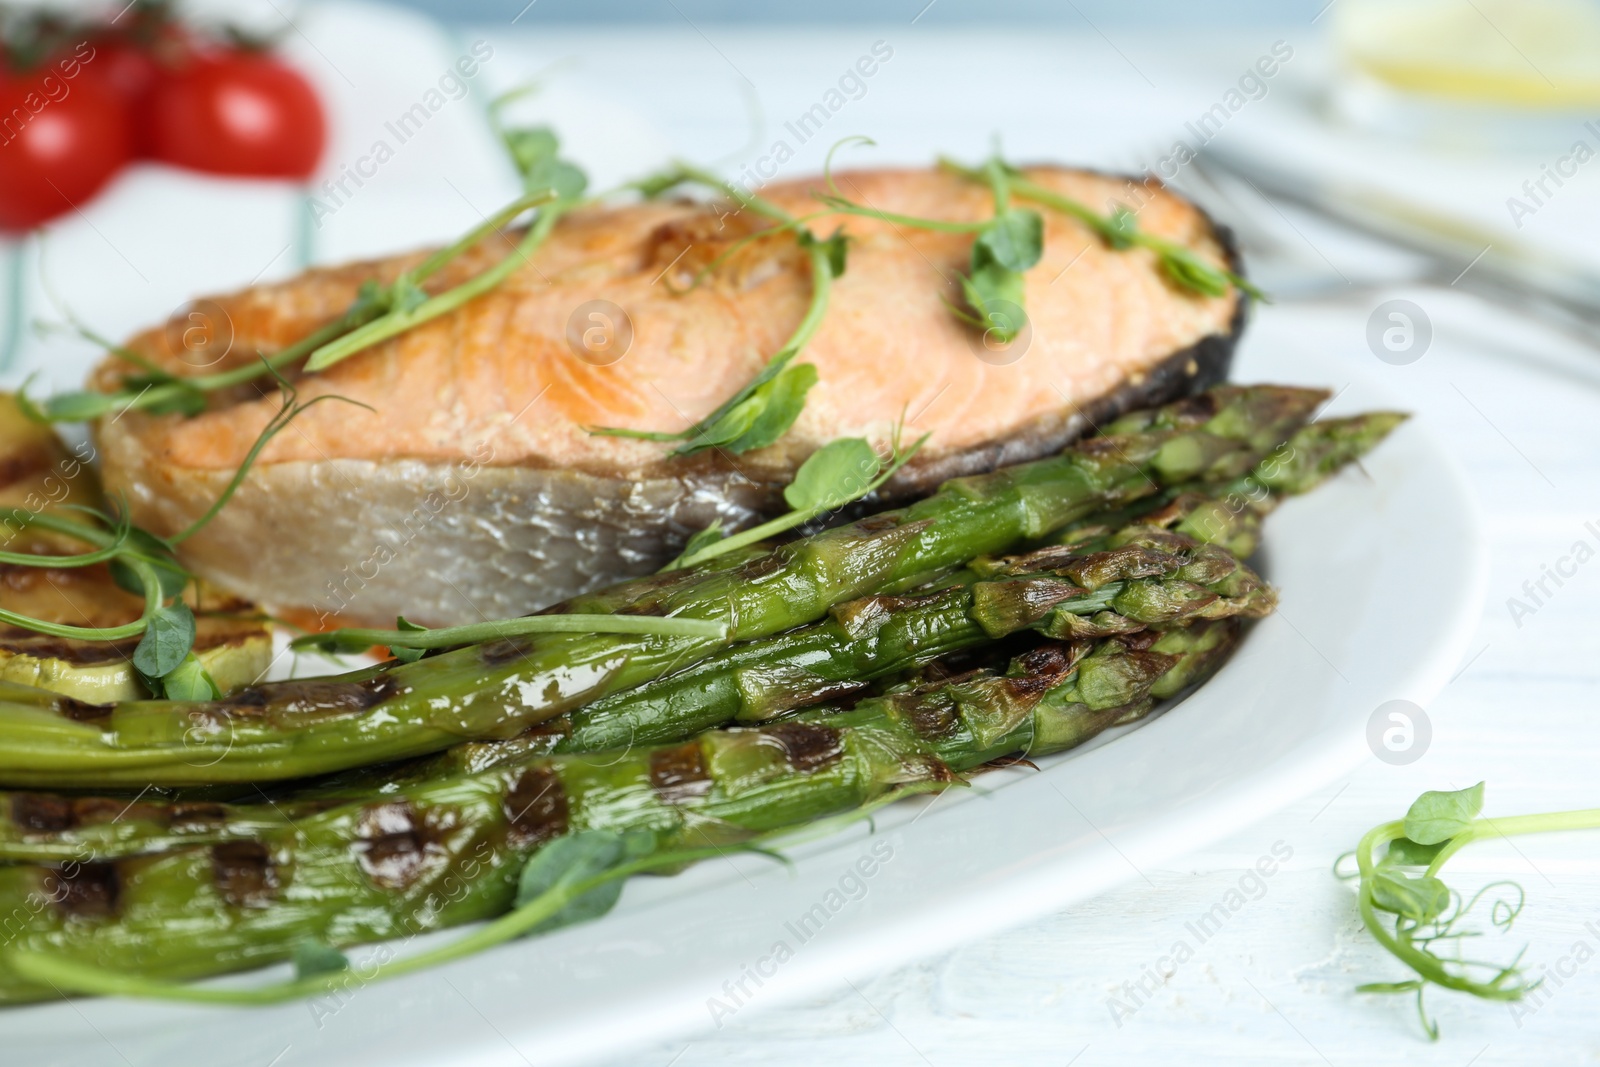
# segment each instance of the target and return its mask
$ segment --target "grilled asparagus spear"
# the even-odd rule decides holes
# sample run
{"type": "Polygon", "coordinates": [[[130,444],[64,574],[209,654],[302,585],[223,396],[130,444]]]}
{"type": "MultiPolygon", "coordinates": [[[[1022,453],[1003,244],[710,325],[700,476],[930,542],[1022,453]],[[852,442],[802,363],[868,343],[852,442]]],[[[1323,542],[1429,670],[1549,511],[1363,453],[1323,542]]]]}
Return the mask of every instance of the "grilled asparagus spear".
{"type": "Polygon", "coordinates": [[[834,603],[905,588],[980,555],[1001,552],[1091,513],[1192,479],[1229,480],[1243,475],[1306,420],[1325,392],[1276,386],[1222,386],[1196,397],[1118,420],[1106,436],[1082,441],[1057,457],[951,482],[923,501],[780,546],[769,552],[632,582],[569,602],[563,610],[668,615],[725,623],[723,639],[605,634],[553,634],[496,641],[401,665],[386,665],[334,678],[251,687],[215,703],[131,702],[72,719],[34,702],[0,702],[0,784],[29,787],[133,787],[275,780],[307,776],[435,752],[467,738],[507,738],[563,712],[676,671],[732,642],[763,637],[820,619],[834,603]]]}
{"type": "Polygon", "coordinates": [[[263,821],[261,808],[215,807],[213,845],[113,861],[98,860],[81,840],[79,856],[57,865],[0,867],[0,913],[18,916],[0,960],[0,1001],[57,996],[56,987],[27,977],[41,957],[158,979],[188,979],[282,960],[306,937],[343,945],[393,938],[495,915],[510,907],[520,867],[542,844],[579,830],[647,831],[656,849],[727,843],[858,807],[904,783],[942,783],[1001,755],[1057,752],[1146,713],[1155,698],[1170,695],[1216,668],[1233,644],[1236,624],[1228,621],[1072,644],[1048,643],[1020,656],[1007,676],[982,672],[864,701],[842,714],[818,711],[764,726],[708,731],[687,742],[591,755],[544,756],[317,811],[279,812],[263,821]]]}
{"type": "MultiPolygon", "coordinates": [[[[518,762],[532,755],[617,749],[675,741],[726,723],[753,723],[864,690],[871,681],[1030,628],[1060,636],[1087,638],[1226,617],[1259,618],[1272,610],[1276,596],[1255,574],[1224,551],[1154,527],[1134,526],[1106,540],[1106,550],[1086,553],[1054,549],[985,564],[988,580],[967,569],[948,587],[918,596],[874,596],[836,605],[826,621],[720,652],[681,672],[606,698],[508,741],[465,742],[436,757],[404,766],[357,770],[280,799],[280,805],[373,795],[393,788],[518,762]]],[[[0,818],[0,860],[50,860],[87,841],[101,858],[156,851],[215,830],[203,816],[207,806],[188,805],[170,825],[147,803],[133,805],[64,800],[34,793],[0,794],[0,814],[9,806],[11,819],[0,818]],[[68,834],[38,834],[39,827],[74,830],[68,834]]],[[[272,821],[275,813],[265,810],[252,817],[272,821]]]]}

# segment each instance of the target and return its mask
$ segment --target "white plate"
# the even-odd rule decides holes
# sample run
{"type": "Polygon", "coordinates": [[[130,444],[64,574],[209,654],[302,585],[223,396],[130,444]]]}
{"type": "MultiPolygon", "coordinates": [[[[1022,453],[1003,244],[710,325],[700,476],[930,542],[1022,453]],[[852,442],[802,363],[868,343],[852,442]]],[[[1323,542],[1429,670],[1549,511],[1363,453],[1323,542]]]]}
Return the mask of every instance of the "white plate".
{"type": "MultiPolygon", "coordinates": [[[[842,983],[1028,920],[1137,876],[1135,871],[1208,843],[1318,787],[1368,757],[1366,725],[1376,706],[1395,697],[1425,703],[1445,684],[1479,615],[1487,568],[1484,543],[1466,485],[1438,443],[1412,422],[1365,462],[1307,497],[1289,502],[1269,521],[1265,568],[1284,593],[1280,613],[1255,627],[1225,670],[1183,704],[1111,741],[1046,761],[1041,773],[1019,770],[984,775],[975,787],[884,813],[871,837],[864,828],[798,849],[792,871],[748,855],[702,866],[674,879],[635,880],[617,911],[600,922],[502,948],[447,967],[314,1002],[244,1012],[102,999],[9,1010],[0,1022],[6,1064],[287,1067],[560,1064],[602,1057],[634,1044],[711,1026],[716,1003],[741,1012],[842,983]]],[[[1257,345],[1241,359],[1235,379],[1346,385],[1350,368],[1279,344],[1257,345]]],[[[1336,412],[1383,406],[1382,393],[1358,381],[1337,397],[1336,412]]],[[[1284,339],[1287,312],[1277,312],[1274,334],[1284,339]]]]}

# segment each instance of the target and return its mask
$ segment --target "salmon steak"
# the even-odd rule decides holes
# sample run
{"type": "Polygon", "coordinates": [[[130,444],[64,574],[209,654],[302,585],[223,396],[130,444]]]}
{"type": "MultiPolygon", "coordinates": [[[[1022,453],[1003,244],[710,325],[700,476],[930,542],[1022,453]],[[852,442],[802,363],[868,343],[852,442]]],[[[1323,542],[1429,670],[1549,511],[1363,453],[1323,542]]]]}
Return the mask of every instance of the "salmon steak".
{"type": "MultiPolygon", "coordinates": [[[[1148,249],[1113,249],[1077,220],[1046,209],[1043,258],[1025,274],[1026,330],[1002,347],[952,313],[972,251],[971,233],[935,232],[843,213],[808,223],[819,238],[843,227],[849,252],[821,327],[795,360],[814,364],[819,377],[793,427],[772,446],[735,456],[715,449],[681,457],[659,442],[592,434],[593,426],[676,432],[704,418],[751,380],[798,326],[812,298],[809,257],[790,235],[735,243],[771,222],[696,200],[650,200],[575,209],[507,280],[484,296],[297,382],[301,400],[332,394],[365,404],[317,403],[269,443],[234,499],[181,549],[185,564],[217,587],[320,627],[410,620],[440,626],[522,615],[597,586],[658,569],[709,523],[736,530],[786,510],[781,491],[809,454],[840,436],[862,436],[886,448],[896,426],[926,444],[873,498],[877,504],[929,491],[943,480],[1047,455],[1124,411],[1199,391],[1225,377],[1246,303],[1237,290],[1209,297],[1173,283],[1148,249]]],[[[275,383],[267,379],[215,396],[200,415],[129,412],[96,427],[107,490],[127,494],[135,522],[164,535],[184,528],[210,507],[281,404],[275,383]]],[[[196,361],[178,320],[138,334],[126,346],[175,375],[212,374],[290,345],[345,313],[366,281],[389,282],[427,255],[421,252],[309,272],[208,301],[230,339],[224,354],[196,361]]],[[[929,168],[836,174],[841,193],[882,212],[965,222],[991,218],[994,200],[986,186],[929,168]]],[[[1165,188],[1140,186],[1139,229],[1181,244],[1211,264],[1238,269],[1228,238],[1197,208],[1165,188]]],[[[1126,179],[1066,168],[1034,167],[1026,176],[1099,211],[1129,198],[1126,179]]],[[[451,262],[425,286],[437,293],[486,269],[509,253],[516,234],[494,236],[451,262]]],[[[820,212],[821,178],[768,185],[760,195],[798,216],[820,212]]],[[[115,388],[131,365],[113,356],[95,371],[96,388],[115,388]]]]}

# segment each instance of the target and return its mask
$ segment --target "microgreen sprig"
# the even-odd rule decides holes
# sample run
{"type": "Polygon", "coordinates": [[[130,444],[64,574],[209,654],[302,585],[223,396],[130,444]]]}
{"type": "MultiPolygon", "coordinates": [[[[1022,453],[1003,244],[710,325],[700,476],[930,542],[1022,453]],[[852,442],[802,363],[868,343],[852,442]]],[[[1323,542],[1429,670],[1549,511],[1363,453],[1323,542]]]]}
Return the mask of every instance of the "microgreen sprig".
{"type": "Polygon", "coordinates": [[[554,219],[541,230],[536,222],[512,252],[497,263],[446,292],[430,297],[420,286],[455,258],[531,209],[549,203],[558,195],[550,187],[524,194],[449,245],[437,251],[387,285],[368,281],[345,313],[296,342],[252,363],[210,374],[183,377],[160,369],[138,353],[113,344],[75,323],[77,331],[105,347],[109,353],[137,367],[141,373],[126,375],[115,392],[89,390],[66,392],[35,401],[20,392],[17,400],[29,416],[40,422],[79,422],[132,410],[193,415],[205,410],[208,394],[243,385],[307,360],[307,371],[321,370],[363,349],[452,310],[498,285],[522,263],[549,231],[554,219]]]}
{"type": "Polygon", "coordinates": [[[899,426],[892,436],[890,457],[885,461],[864,438],[839,438],[818,449],[801,465],[783,494],[792,511],[728,537],[722,535],[720,524],[714,524],[691,538],[683,553],[663,570],[694,566],[734,550],[767,539],[829,513],[878,489],[918,451],[927,439],[927,433],[902,450],[899,426]]]}
{"type": "Polygon", "coordinates": [[[422,652],[460,647],[508,637],[552,633],[594,633],[649,634],[679,637],[723,639],[728,631],[725,623],[710,620],[640,615],[593,614],[558,614],[533,616],[435,629],[424,628],[399,617],[396,630],[346,628],[301,636],[289,643],[294,650],[313,650],[330,654],[352,654],[383,645],[398,653],[403,650],[417,652],[417,656],[396,656],[403,659],[419,658],[422,652]]]}
{"type": "MultiPolygon", "coordinates": [[[[793,364],[794,357],[808,344],[825,319],[833,281],[844,274],[847,258],[845,235],[838,231],[827,238],[818,238],[803,226],[806,219],[794,217],[773,203],[742,190],[691,164],[679,163],[662,173],[631,184],[647,195],[658,195],[678,185],[691,183],[714,187],[744,208],[780,224],[753,237],[794,230],[797,242],[809,258],[812,295],[807,311],[785,344],[771,356],[753,379],[705,417],[682,431],[667,432],[608,427],[587,427],[591,434],[666,442],[682,442],[672,455],[691,455],[713,447],[735,455],[774,444],[794,423],[804,406],[805,397],[818,378],[814,364],[793,364]]],[[[706,274],[705,269],[696,276],[691,288],[706,274]]],[[[736,242],[724,257],[743,245],[736,242]]]]}
{"type": "Polygon", "coordinates": [[[1074,218],[1097,234],[1110,248],[1117,249],[1143,247],[1155,252],[1163,270],[1173,282],[1184,288],[1212,297],[1224,296],[1232,285],[1258,300],[1267,301],[1267,296],[1249,281],[1231,270],[1213,265],[1185,246],[1139,229],[1136,215],[1124,205],[1118,205],[1108,214],[1100,214],[1082,203],[1027,178],[1017,168],[998,160],[991,160],[981,168],[972,168],[948,159],[940,159],[940,169],[973,181],[992,182],[991,168],[998,168],[1006,174],[1010,190],[1017,198],[1027,200],[1074,218]]]}
{"type": "Polygon", "coordinates": [[[218,688],[193,652],[197,624],[192,609],[182,598],[194,576],[176,559],[175,547],[207,526],[235,495],[266,445],[303,411],[325,400],[358,403],[337,395],[322,395],[300,403],[296,388],[270,366],[262,371],[276,378],[282,391],[279,410],[270,418],[221,493],[201,516],[173,537],[163,538],[131,523],[125,503],[108,515],[80,507],[99,523],[94,525],[60,515],[15,508],[0,510],[0,518],[20,528],[35,527],[91,546],[89,551],[72,555],[34,555],[23,553],[0,553],[0,562],[13,562],[28,566],[79,567],[102,562],[109,564],[111,576],[121,587],[145,599],[138,619],[115,627],[84,627],[52,622],[0,608],[0,623],[52,636],[85,641],[114,641],[140,636],[130,662],[153,694],[178,699],[210,697],[218,688]]]}
{"type": "Polygon", "coordinates": [[[1438,1039],[1439,1027],[1427,1014],[1423,997],[1430,984],[1502,1003],[1519,1000],[1540,986],[1542,980],[1529,980],[1521,966],[1522,951],[1505,964],[1466,958],[1460,954],[1460,941],[1477,935],[1459,925],[1492,890],[1505,889],[1507,894],[1494,898],[1489,921],[1503,932],[1511,929],[1526,900],[1522,888],[1509,880],[1490,883],[1466,900],[1438,877],[1446,861],[1474,841],[1502,839],[1521,834],[1600,828],[1600,808],[1494,819],[1480,817],[1485,785],[1481,782],[1462,791],[1426,791],[1411,806],[1404,819],[1379,825],[1363,836],[1355,851],[1359,911],[1364,925],[1379,944],[1414,973],[1416,978],[1357,986],[1359,993],[1415,993],[1418,1015],[1430,1039],[1438,1039]],[[1447,958],[1434,951],[1437,944],[1455,944],[1456,954],[1447,958]]]}
{"type": "Polygon", "coordinates": [[[959,277],[966,308],[945,301],[957,317],[983,331],[1001,345],[1012,343],[1026,326],[1024,273],[1039,262],[1043,249],[1043,221],[1037,211],[1011,206],[1011,173],[995,158],[971,175],[989,185],[994,199],[994,217],[984,221],[964,222],[914,217],[856,204],[841,193],[832,175],[832,154],[849,143],[873,145],[868,137],[842,139],[830,150],[823,174],[829,192],[813,194],[817,200],[832,211],[887,222],[893,225],[945,233],[974,234],[968,273],[959,277]]]}

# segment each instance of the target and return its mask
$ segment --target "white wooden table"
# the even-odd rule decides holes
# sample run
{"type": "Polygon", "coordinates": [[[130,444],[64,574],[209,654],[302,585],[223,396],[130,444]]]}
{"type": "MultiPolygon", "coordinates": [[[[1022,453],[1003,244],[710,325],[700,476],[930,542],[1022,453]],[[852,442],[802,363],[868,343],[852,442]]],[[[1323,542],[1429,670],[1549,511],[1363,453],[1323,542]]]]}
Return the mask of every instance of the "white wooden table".
{"type": "MultiPolygon", "coordinates": [[[[1371,759],[1342,780],[1177,863],[1134,871],[1118,891],[1000,936],[887,974],[863,975],[821,1000],[742,1011],[723,1027],[617,1059],[625,1065],[830,1064],[1438,1064],[1450,1067],[1593,1062],[1600,1054],[1600,963],[1588,961],[1530,1014],[1443,995],[1431,999],[1445,1037],[1433,1046],[1421,1038],[1409,1001],[1353,994],[1358,981],[1401,977],[1356,924],[1350,890],[1330,875],[1331,863],[1371,825],[1399,816],[1418,792],[1488,780],[1490,814],[1551,810],[1600,804],[1594,758],[1600,751],[1600,563],[1584,566],[1518,626],[1505,602],[1581,540],[1600,544],[1600,355],[1450,291],[1367,293],[1314,311],[1287,306],[1262,311],[1249,343],[1292,345],[1309,334],[1348,351],[1353,369],[1382,377],[1400,402],[1455,448],[1486,514],[1493,555],[1489,601],[1458,678],[1426,708],[1435,734],[1424,757],[1402,768],[1371,759]],[[1409,366],[1383,365],[1365,347],[1366,316],[1379,301],[1400,294],[1424,306],[1435,328],[1430,351],[1409,366]],[[1185,931],[1275,845],[1293,855],[1264,891],[1202,944],[1185,931]],[[1162,958],[1183,938],[1195,954],[1181,963],[1162,958]]],[[[106,333],[124,335],[196,293],[290,273],[299,261],[353,257],[453,235],[513,192],[481,116],[486,97],[558,62],[529,111],[552,120],[601,187],[673,156],[724,163],[735,175],[786,139],[796,151],[781,173],[814,171],[835,138],[865,132],[879,141],[874,160],[924,162],[936,151],[978,158],[998,133],[1009,156],[1126,167],[1153,163],[1278,40],[1294,50],[1266,97],[1233,115],[1223,137],[1279,129],[1285,153],[1321,156],[1504,226],[1504,202],[1545,159],[1430,159],[1402,149],[1331,140],[1291,106],[1324,63],[1313,26],[1172,37],[1085,26],[1076,36],[1006,26],[934,32],[904,21],[875,28],[763,32],[691,25],[634,31],[527,31],[507,25],[445,33],[362,6],[312,9],[291,45],[333,104],[339,121],[328,169],[357,162],[389,120],[411,106],[475,40],[494,47],[467,99],[445,103],[418,138],[310,227],[295,224],[313,206],[291,190],[217,182],[150,170],[135,173],[49,239],[55,288],[106,333]],[[804,145],[785,126],[818,103],[877,41],[893,53],[804,145]],[[766,127],[751,137],[746,119],[757,103],[766,127]]],[[[1600,835],[1469,851],[1456,865],[1463,879],[1518,878],[1531,898],[1517,931],[1491,948],[1507,957],[1527,938],[1532,969],[1600,950],[1600,835]]],[[[1523,234],[1585,252],[1600,234],[1599,163],[1529,220],[1523,234]]],[[[43,363],[55,386],[75,384],[94,352],[55,338],[43,363]]],[[[1340,259],[1335,238],[1316,236],[1314,250],[1340,259]]],[[[49,313],[36,284],[30,313],[49,313]]]]}

